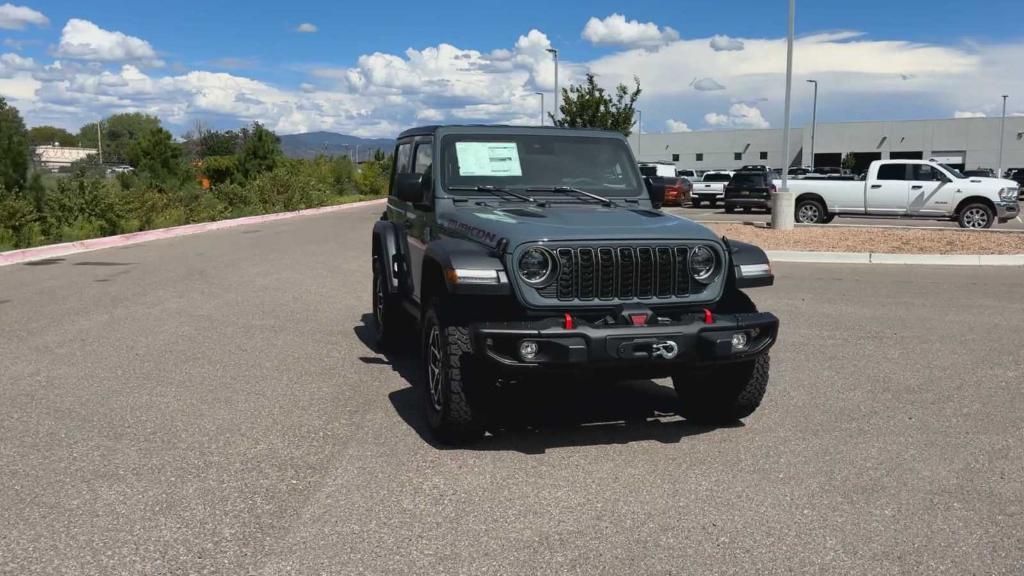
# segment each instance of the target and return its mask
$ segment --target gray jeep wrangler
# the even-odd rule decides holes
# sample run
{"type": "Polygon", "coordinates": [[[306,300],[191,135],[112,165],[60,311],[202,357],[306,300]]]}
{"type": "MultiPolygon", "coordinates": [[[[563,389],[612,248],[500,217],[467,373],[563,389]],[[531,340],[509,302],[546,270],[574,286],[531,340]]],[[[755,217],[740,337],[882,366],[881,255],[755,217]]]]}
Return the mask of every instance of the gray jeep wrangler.
{"type": "Polygon", "coordinates": [[[770,348],[776,341],[779,321],[773,314],[759,312],[741,289],[772,285],[774,278],[765,252],[754,246],[721,238],[702,225],[657,211],[659,190],[641,176],[626,140],[620,133],[595,130],[490,126],[433,126],[409,129],[398,137],[387,209],[374,227],[372,248],[373,306],[378,343],[386,350],[403,330],[418,330],[424,380],[424,406],[432,432],[444,443],[468,442],[482,435],[486,426],[484,400],[495,386],[560,372],[577,375],[591,373],[628,379],[671,377],[680,398],[679,414],[694,421],[733,421],[748,416],[760,405],[768,381],[770,348]]]}

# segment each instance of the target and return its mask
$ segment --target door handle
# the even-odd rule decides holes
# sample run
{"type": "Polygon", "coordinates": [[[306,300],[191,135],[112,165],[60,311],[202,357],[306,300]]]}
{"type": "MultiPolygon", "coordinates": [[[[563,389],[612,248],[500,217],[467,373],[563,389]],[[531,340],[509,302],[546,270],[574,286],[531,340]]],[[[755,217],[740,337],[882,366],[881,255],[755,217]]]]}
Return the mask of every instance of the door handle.
{"type": "Polygon", "coordinates": [[[923,188],[923,186],[921,185],[914,185],[910,188],[914,190],[919,190],[923,188]]]}
{"type": "Polygon", "coordinates": [[[871,188],[874,189],[878,189],[882,187],[882,186],[878,184],[871,185],[871,188]]]}

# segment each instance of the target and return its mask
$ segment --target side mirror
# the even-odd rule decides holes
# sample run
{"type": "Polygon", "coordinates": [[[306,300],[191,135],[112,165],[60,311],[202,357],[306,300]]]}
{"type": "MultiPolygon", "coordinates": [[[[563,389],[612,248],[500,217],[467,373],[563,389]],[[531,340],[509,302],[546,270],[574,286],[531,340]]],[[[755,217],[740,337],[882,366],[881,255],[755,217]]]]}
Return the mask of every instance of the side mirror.
{"type": "Polygon", "coordinates": [[[424,176],[419,174],[411,173],[396,174],[396,185],[397,197],[403,201],[415,204],[422,203],[425,196],[424,176]]]}
{"type": "Polygon", "coordinates": [[[657,209],[661,208],[663,204],[665,195],[665,187],[664,183],[655,183],[650,176],[644,176],[644,183],[646,187],[653,207],[657,209]]]}

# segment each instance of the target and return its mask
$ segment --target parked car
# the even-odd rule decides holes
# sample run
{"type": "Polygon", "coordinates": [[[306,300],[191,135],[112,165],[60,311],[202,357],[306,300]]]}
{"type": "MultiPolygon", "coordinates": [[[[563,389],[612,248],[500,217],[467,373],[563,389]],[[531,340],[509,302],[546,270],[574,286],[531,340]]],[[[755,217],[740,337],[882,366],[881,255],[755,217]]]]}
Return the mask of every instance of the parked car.
{"type": "Polygon", "coordinates": [[[994,170],[990,169],[982,168],[970,170],[965,170],[961,171],[964,176],[969,177],[974,177],[995,178],[996,174],[994,170]]]}
{"type": "Polygon", "coordinates": [[[749,212],[754,208],[770,211],[771,205],[771,194],[775,192],[776,188],[770,176],[770,171],[761,167],[755,167],[749,170],[745,168],[735,173],[724,189],[725,213],[733,213],[737,208],[741,208],[744,212],[749,212]]]}
{"type": "Polygon", "coordinates": [[[419,357],[422,404],[428,429],[443,443],[465,443],[482,437],[487,426],[486,411],[502,388],[540,377],[593,376],[627,379],[672,377],[680,400],[678,412],[690,421],[735,422],[755,412],[765,393],[769,375],[769,351],[778,338],[779,319],[758,309],[743,290],[774,283],[766,253],[755,246],[726,239],[698,223],[654,211],[624,135],[613,131],[501,126],[430,126],[403,131],[397,138],[389,199],[372,232],[372,326],[378,347],[401,351],[403,334],[418,334],[419,344],[403,348],[419,357]]]}
{"type": "Polygon", "coordinates": [[[823,180],[793,180],[788,183],[789,190],[796,194],[795,219],[801,223],[828,223],[837,215],[870,215],[874,217],[903,217],[933,219],[953,219],[963,228],[990,228],[996,222],[1003,223],[1019,215],[1019,187],[1014,180],[966,176],[954,168],[934,161],[910,160],[879,160],[871,162],[865,181],[823,180]]]}
{"type": "Polygon", "coordinates": [[[686,178],[692,182],[697,179],[697,174],[695,170],[689,169],[676,169],[676,176],[686,178]]]}
{"type": "Polygon", "coordinates": [[[1024,201],[1024,168],[1017,168],[1015,169],[1011,169],[1007,171],[1006,178],[1013,180],[1017,183],[1020,190],[1020,194],[1019,199],[1024,201]]]}
{"type": "Polygon", "coordinates": [[[717,202],[724,200],[724,189],[725,185],[732,178],[733,172],[729,171],[709,171],[704,174],[701,180],[693,185],[692,204],[693,208],[699,208],[703,203],[707,203],[714,208],[717,202]]]}
{"type": "Polygon", "coordinates": [[[660,162],[641,162],[638,168],[644,177],[650,178],[652,182],[664,188],[664,195],[659,206],[682,206],[691,201],[692,184],[684,178],[677,177],[674,165],[670,163],[660,162]]]}

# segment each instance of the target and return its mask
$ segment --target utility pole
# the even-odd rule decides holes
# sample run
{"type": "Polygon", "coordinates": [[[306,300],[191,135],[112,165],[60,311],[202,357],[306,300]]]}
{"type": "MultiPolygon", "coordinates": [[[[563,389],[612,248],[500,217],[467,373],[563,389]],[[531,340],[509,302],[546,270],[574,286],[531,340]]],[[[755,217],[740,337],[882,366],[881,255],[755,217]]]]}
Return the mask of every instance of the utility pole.
{"type": "Polygon", "coordinates": [[[546,51],[552,54],[554,63],[554,104],[553,119],[557,122],[560,115],[560,96],[558,80],[558,50],[553,48],[547,48],[546,51]]]}
{"type": "Polygon", "coordinates": [[[1002,95],[1002,114],[999,138],[999,161],[997,177],[1002,178],[1003,176],[1003,157],[1005,132],[1006,107],[1008,95],[1002,95]]]}
{"type": "Polygon", "coordinates": [[[536,92],[533,94],[540,95],[540,126],[544,126],[544,110],[545,112],[544,103],[544,92],[536,92]]]}
{"type": "Polygon", "coordinates": [[[102,137],[101,134],[101,124],[102,120],[97,120],[97,131],[98,147],[99,161],[100,165],[103,165],[102,137]]]}
{"type": "Polygon", "coordinates": [[[786,85],[784,132],[783,137],[783,160],[781,186],[773,197],[771,221],[773,230],[791,230],[794,226],[794,200],[793,195],[788,188],[788,172],[790,161],[790,120],[793,56],[793,51],[795,28],[795,0],[789,0],[786,85]]]}
{"type": "Polygon", "coordinates": [[[816,113],[818,90],[818,80],[807,80],[808,83],[814,83],[814,95],[812,113],[812,128],[810,152],[810,164],[811,170],[813,173],[815,166],[815,157],[814,153],[815,147],[816,117],[816,113]]]}

